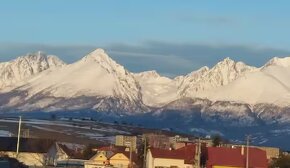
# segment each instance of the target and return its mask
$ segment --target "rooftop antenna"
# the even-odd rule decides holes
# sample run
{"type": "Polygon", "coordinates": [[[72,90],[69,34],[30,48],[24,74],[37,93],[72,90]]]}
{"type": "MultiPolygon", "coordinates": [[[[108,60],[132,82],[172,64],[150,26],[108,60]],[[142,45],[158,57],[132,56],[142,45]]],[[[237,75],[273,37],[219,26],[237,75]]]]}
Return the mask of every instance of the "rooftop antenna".
{"type": "Polygon", "coordinates": [[[130,168],[133,168],[132,161],[132,147],[133,141],[132,143],[132,139],[131,137],[130,148],[130,168]]]}
{"type": "Polygon", "coordinates": [[[200,157],[201,153],[201,141],[199,137],[198,140],[196,144],[195,151],[195,157],[194,155],[195,159],[193,160],[195,160],[194,164],[196,168],[200,168],[200,159],[201,155],[200,157]]]}
{"type": "Polygon", "coordinates": [[[249,168],[249,147],[250,135],[247,135],[246,138],[247,144],[247,148],[246,151],[247,149],[246,158],[246,168],[249,168]]]}
{"type": "Polygon", "coordinates": [[[143,167],[146,167],[146,164],[147,160],[146,162],[147,157],[146,159],[147,155],[147,138],[145,134],[144,139],[144,149],[143,153],[144,151],[143,156],[143,167]]]}

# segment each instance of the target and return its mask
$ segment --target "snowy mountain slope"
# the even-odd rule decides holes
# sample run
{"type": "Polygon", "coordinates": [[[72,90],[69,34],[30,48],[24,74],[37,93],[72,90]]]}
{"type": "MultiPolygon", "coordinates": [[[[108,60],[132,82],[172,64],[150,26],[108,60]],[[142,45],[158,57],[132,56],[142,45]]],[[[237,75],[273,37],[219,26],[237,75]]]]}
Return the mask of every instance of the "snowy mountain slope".
{"type": "Polygon", "coordinates": [[[212,68],[204,67],[185,76],[175,77],[174,82],[178,88],[178,92],[177,99],[165,105],[154,113],[155,117],[159,117],[172,118],[175,114],[171,113],[176,111],[184,122],[189,122],[193,119],[198,119],[211,122],[218,122],[223,121],[225,125],[255,125],[261,123],[290,123],[290,115],[289,111],[290,105],[290,71],[288,58],[274,58],[268,62],[265,66],[258,68],[248,66],[240,62],[235,62],[227,58],[212,68]]]}
{"type": "Polygon", "coordinates": [[[205,67],[184,76],[180,76],[173,79],[161,76],[155,71],[136,73],[131,73],[113,60],[101,49],[97,49],[77,62],[67,65],[55,57],[38,54],[33,54],[22,57],[10,62],[0,63],[0,115],[5,116],[15,111],[26,112],[34,111],[35,113],[25,113],[25,115],[49,115],[42,111],[55,111],[59,115],[83,117],[88,114],[95,119],[102,119],[107,118],[109,122],[116,121],[143,125],[152,128],[166,129],[195,134],[195,132],[206,132],[207,135],[221,133],[226,136],[230,133],[235,138],[239,135],[243,141],[245,134],[251,134],[261,138],[261,142],[270,137],[284,140],[282,141],[273,141],[276,145],[283,141],[286,145],[290,135],[289,127],[290,123],[290,57],[282,58],[275,57],[259,68],[248,66],[241,62],[235,62],[227,58],[211,68],[205,67]]]}
{"type": "Polygon", "coordinates": [[[22,110],[49,109],[83,109],[107,110],[109,111],[118,107],[117,109],[130,112],[135,111],[137,112],[146,111],[146,109],[142,102],[142,95],[140,91],[140,87],[131,73],[130,73],[122,66],[113,61],[102,49],[96,49],[78,62],[64,66],[56,70],[48,71],[43,72],[27,81],[26,84],[19,87],[13,90],[13,94],[17,92],[26,94],[24,101],[22,97],[17,99],[15,96],[9,97],[5,106],[8,107],[16,106],[22,110]],[[36,100],[35,97],[39,97],[36,100]]]}
{"type": "Polygon", "coordinates": [[[212,100],[245,102],[243,103],[254,104],[263,103],[274,104],[282,106],[286,106],[290,105],[290,69],[284,61],[282,64],[277,64],[275,63],[271,64],[269,63],[258,71],[250,73],[248,73],[229,84],[225,86],[220,87],[213,90],[202,93],[208,98],[212,100]]]}
{"type": "Polygon", "coordinates": [[[251,108],[246,104],[234,102],[224,101],[218,101],[214,102],[207,99],[193,98],[195,99],[189,98],[183,98],[170,103],[154,113],[157,116],[161,115],[166,116],[171,115],[167,112],[175,112],[180,113],[181,118],[183,118],[183,122],[188,122],[189,124],[193,120],[196,122],[204,121],[209,122],[224,122],[225,125],[234,125],[238,126],[243,125],[253,125],[257,124],[257,119],[256,114],[254,114],[251,108]]]}
{"type": "MultiPolygon", "coordinates": [[[[208,67],[204,67],[197,71],[195,71],[186,76],[182,78],[182,81],[179,87],[179,94],[183,97],[197,97],[197,93],[227,85],[228,84],[245,74],[249,72],[253,72],[258,70],[257,68],[249,66],[241,62],[235,62],[232,60],[228,58],[227,58],[222,61],[216,64],[213,68],[209,69],[208,67]]],[[[180,77],[176,79],[180,81],[180,77]]]]}
{"type": "Polygon", "coordinates": [[[41,52],[37,52],[39,53],[34,53],[25,55],[18,58],[14,60],[13,61],[0,63],[0,90],[8,86],[12,86],[17,83],[25,80],[45,70],[63,66],[65,63],[55,56],[51,55],[47,55],[41,52]]]}
{"type": "Polygon", "coordinates": [[[227,57],[212,68],[203,67],[196,71],[194,71],[189,74],[185,76],[179,76],[172,80],[161,76],[153,71],[145,72],[135,75],[137,79],[141,85],[143,97],[143,100],[146,105],[158,107],[169,103],[172,101],[182,98],[196,98],[200,97],[206,99],[208,94],[203,94],[207,91],[227,85],[238,78],[247,73],[250,72],[258,71],[258,68],[248,66],[241,62],[235,62],[227,57]]]}
{"type": "Polygon", "coordinates": [[[290,57],[278,58],[280,57],[275,57],[273,58],[266,63],[263,67],[264,69],[264,67],[273,66],[277,66],[289,68],[290,66],[290,57]]]}
{"type": "Polygon", "coordinates": [[[134,74],[135,77],[140,84],[143,97],[143,103],[147,105],[153,107],[160,107],[164,105],[177,99],[178,99],[177,88],[177,86],[175,82],[171,79],[166,77],[162,77],[155,71],[146,71],[148,72],[137,73],[139,74],[134,74]]]}
{"type": "Polygon", "coordinates": [[[239,123],[251,123],[259,120],[259,116],[263,120],[267,120],[275,117],[274,110],[268,111],[263,107],[272,107],[268,109],[277,109],[278,121],[289,121],[290,117],[286,111],[290,105],[290,58],[274,58],[260,68],[252,67],[240,62],[236,62],[228,58],[225,59],[211,68],[204,67],[187,75],[177,77],[173,79],[161,76],[155,71],[150,71],[138,73],[131,73],[113,60],[101,49],[96,49],[77,62],[66,65],[56,57],[46,56],[42,53],[32,54],[22,57],[10,62],[0,64],[2,76],[1,77],[3,88],[0,93],[0,109],[27,111],[33,111],[37,110],[48,111],[60,111],[85,109],[98,111],[124,113],[133,114],[152,111],[157,113],[169,110],[183,111],[186,114],[192,111],[198,111],[199,116],[204,119],[215,120],[215,118],[226,119],[236,119],[240,121],[239,123]],[[7,89],[7,85],[12,86],[7,89]]]}

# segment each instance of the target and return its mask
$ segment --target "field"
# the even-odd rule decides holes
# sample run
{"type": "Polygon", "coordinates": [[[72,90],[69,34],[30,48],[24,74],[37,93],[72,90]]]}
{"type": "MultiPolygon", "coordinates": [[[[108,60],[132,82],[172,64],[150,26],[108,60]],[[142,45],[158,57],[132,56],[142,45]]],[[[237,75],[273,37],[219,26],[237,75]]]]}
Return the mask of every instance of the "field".
{"type": "MultiPolygon", "coordinates": [[[[54,121],[49,120],[27,119],[23,119],[22,122],[22,134],[31,137],[38,138],[53,139],[58,141],[65,142],[80,144],[94,144],[105,145],[110,143],[114,143],[115,139],[115,135],[120,135],[118,134],[127,135],[134,135],[141,134],[145,132],[153,132],[157,130],[154,130],[136,127],[125,125],[118,125],[85,120],[73,119],[65,119],[54,121]]],[[[18,118],[2,118],[0,121],[0,136],[17,136],[18,128],[18,118]]]]}

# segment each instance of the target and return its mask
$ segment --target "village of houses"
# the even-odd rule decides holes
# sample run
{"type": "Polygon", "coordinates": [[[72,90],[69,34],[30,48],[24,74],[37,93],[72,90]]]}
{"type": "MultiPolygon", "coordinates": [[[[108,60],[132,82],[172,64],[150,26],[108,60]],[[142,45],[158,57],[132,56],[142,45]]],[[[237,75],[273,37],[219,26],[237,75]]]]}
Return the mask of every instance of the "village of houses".
{"type": "Polygon", "coordinates": [[[103,146],[91,146],[84,149],[81,145],[73,144],[46,139],[39,139],[19,137],[0,137],[0,156],[1,154],[0,164],[0,168],[11,167],[12,161],[17,162],[16,167],[66,167],[103,168],[169,168],[200,168],[198,167],[210,168],[267,168],[273,159],[278,158],[282,151],[278,148],[247,145],[247,143],[243,144],[238,144],[222,143],[222,141],[218,144],[210,138],[206,139],[178,136],[180,135],[171,136],[159,133],[147,133],[140,135],[116,135],[114,144],[103,146]]]}

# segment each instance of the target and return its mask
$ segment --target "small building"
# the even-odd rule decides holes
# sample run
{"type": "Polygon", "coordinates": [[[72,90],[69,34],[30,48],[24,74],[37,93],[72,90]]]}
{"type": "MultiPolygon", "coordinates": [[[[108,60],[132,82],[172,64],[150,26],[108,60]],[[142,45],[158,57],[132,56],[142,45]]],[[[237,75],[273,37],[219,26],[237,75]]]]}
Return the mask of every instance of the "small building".
{"type": "Polygon", "coordinates": [[[194,168],[196,163],[198,163],[194,160],[198,160],[197,157],[196,146],[194,145],[189,145],[182,148],[175,150],[170,150],[154,148],[150,148],[147,153],[146,160],[146,168],[166,167],[188,168],[194,168]]]}
{"type": "Polygon", "coordinates": [[[101,167],[110,165],[109,161],[109,157],[103,153],[99,153],[95,155],[90,159],[91,160],[85,162],[84,165],[85,168],[97,168],[95,167],[99,168],[101,167]]]}
{"type": "Polygon", "coordinates": [[[133,136],[121,135],[117,135],[116,138],[115,145],[118,146],[123,146],[127,147],[132,148],[132,151],[136,151],[137,147],[137,136],[133,136]]]}
{"type": "Polygon", "coordinates": [[[71,164],[76,165],[83,167],[84,161],[80,159],[77,159],[76,153],[68,148],[66,145],[57,142],[53,140],[46,139],[26,138],[20,138],[19,147],[19,153],[16,152],[17,148],[17,137],[0,137],[0,155],[16,159],[28,166],[33,167],[53,166],[66,165],[66,166],[71,164]]]}
{"type": "Polygon", "coordinates": [[[55,141],[46,139],[21,138],[20,140],[19,151],[18,155],[16,151],[17,149],[17,137],[0,137],[0,151],[1,155],[5,155],[11,158],[15,158],[26,165],[31,166],[36,166],[40,167],[48,164],[49,159],[47,154],[48,154],[49,149],[54,145],[55,141]]]}
{"type": "Polygon", "coordinates": [[[85,160],[83,160],[82,154],[79,150],[74,148],[74,149],[69,148],[67,144],[61,143],[55,143],[50,149],[48,153],[48,158],[50,159],[48,165],[52,166],[63,167],[70,167],[75,168],[84,167],[84,164],[85,160]]]}
{"type": "Polygon", "coordinates": [[[131,154],[131,159],[130,156],[130,152],[118,152],[116,153],[112,156],[111,157],[109,160],[110,164],[111,165],[115,168],[129,168],[127,167],[137,168],[139,167],[138,163],[138,159],[136,154],[134,153],[131,154]],[[130,166],[130,162],[132,161],[132,166],[130,166]]]}
{"type": "Polygon", "coordinates": [[[211,139],[197,139],[194,141],[199,141],[204,144],[207,146],[205,147],[212,147],[213,145],[213,140],[211,139]]]}
{"type": "MultiPolygon", "coordinates": [[[[105,147],[102,147],[97,149],[97,153],[88,161],[85,162],[85,168],[103,168],[108,167],[121,168],[127,168],[130,164],[130,152],[128,148],[127,147],[113,146],[109,146],[105,147]]],[[[133,162],[133,167],[137,167],[138,161],[137,156],[135,152],[132,152],[131,154],[132,164],[133,162]]]]}
{"type": "Polygon", "coordinates": [[[148,143],[149,147],[154,148],[164,149],[169,150],[171,148],[171,144],[170,141],[169,136],[163,134],[147,133],[148,134],[143,134],[143,139],[147,138],[146,139],[147,143],[148,143]]]}
{"type": "Polygon", "coordinates": [[[85,168],[101,168],[106,166],[110,166],[109,159],[117,150],[118,152],[120,148],[116,148],[115,146],[107,146],[105,147],[98,148],[93,150],[98,152],[89,160],[85,162],[85,168]]]}
{"type": "Polygon", "coordinates": [[[187,137],[182,137],[178,135],[174,136],[169,138],[170,143],[187,142],[189,142],[189,138],[187,137]]]}

